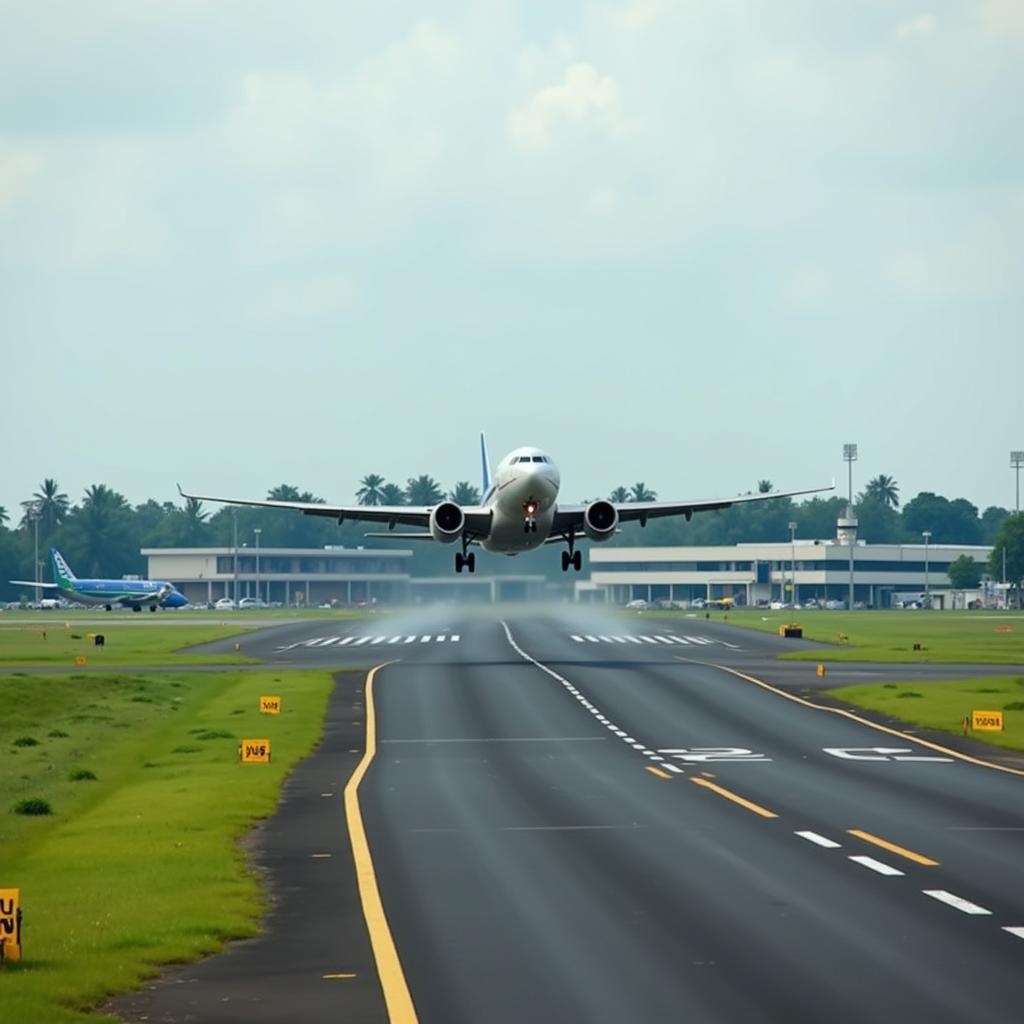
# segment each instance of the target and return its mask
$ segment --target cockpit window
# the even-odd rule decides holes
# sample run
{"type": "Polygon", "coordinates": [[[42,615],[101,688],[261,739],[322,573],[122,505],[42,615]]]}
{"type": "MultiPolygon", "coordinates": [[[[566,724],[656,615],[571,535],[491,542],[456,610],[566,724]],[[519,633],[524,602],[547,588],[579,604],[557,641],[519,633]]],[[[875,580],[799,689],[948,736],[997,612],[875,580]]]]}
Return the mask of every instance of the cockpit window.
{"type": "Polygon", "coordinates": [[[535,463],[540,463],[544,461],[543,457],[539,456],[533,456],[531,460],[535,463]]]}

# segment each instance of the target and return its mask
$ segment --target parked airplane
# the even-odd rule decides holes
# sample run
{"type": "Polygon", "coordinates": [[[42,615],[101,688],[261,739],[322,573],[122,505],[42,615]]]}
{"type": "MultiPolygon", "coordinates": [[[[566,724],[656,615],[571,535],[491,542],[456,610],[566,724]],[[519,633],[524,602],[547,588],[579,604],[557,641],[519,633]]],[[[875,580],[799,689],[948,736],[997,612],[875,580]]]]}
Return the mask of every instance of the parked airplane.
{"type": "Polygon", "coordinates": [[[749,494],[730,498],[616,503],[601,499],[585,505],[558,505],[560,474],[552,458],[539,448],[519,447],[502,458],[492,480],[485,441],[481,434],[483,494],[481,505],[462,507],[448,499],[430,507],[337,505],[275,500],[248,500],[189,494],[178,487],[183,497],[236,505],[290,509],[310,515],[346,520],[387,523],[388,533],[370,533],[366,536],[405,540],[431,540],[446,544],[461,544],[461,551],[455,554],[455,570],[475,572],[475,553],[468,550],[474,544],[485,550],[512,555],[550,543],[566,543],[561,559],[562,571],[580,570],[583,562],[575,541],[584,537],[596,542],[608,541],[617,531],[620,523],[638,521],[644,527],[649,519],[680,515],[689,520],[694,512],[725,509],[734,504],[789,497],[833,489],[835,485],[795,491],[749,494]],[[393,532],[396,525],[426,527],[426,532],[393,532]]]}
{"type": "Polygon", "coordinates": [[[154,613],[157,606],[177,608],[187,604],[187,600],[171,583],[164,581],[109,579],[78,579],[58,550],[54,546],[49,551],[55,583],[37,583],[33,581],[11,580],[13,584],[57,590],[62,596],[71,601],[104,606],[108,612],[116,605],[128,607],[137,612],[147,605],[154,613]]]}

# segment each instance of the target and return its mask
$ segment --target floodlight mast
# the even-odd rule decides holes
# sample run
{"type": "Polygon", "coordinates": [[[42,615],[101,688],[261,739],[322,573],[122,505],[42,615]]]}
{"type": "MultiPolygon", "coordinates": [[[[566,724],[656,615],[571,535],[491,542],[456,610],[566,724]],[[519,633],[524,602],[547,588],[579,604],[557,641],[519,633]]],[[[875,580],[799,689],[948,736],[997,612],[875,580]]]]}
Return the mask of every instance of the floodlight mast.
{"type": "Polygon", "coordinates": [[[1010,451],[1010,464],[1011,468],[1015,469],[1016,479],[1016,490],[1015,513],[1020,514],[1020,471],[1023,464],[1024,466],[1024,451],[1020,450],[1010,451]]]}
{"type": "Polygon", "coordinates": [[[858,458],[858,445],[854,443],[843,444],[843,458],[848,464],[848,497],[847,520],[851,522],[853,526],[848,535],[849,543],[849,575],[847,608],[852,611],[854,603],[854,546],[856,538],[856,523],[853,516],[852,493],[852,465],[858,458]]]}

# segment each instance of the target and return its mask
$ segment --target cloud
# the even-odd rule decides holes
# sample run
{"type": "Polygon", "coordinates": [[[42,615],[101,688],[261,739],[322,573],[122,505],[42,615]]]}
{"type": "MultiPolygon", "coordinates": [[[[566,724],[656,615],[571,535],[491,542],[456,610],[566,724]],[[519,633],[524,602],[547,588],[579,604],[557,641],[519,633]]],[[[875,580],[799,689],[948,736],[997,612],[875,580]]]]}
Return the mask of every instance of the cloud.
{"type": "Polygon", "coordinates": [[[612,138],[622,135],[628,128],[623,114],[619,86],[613,77],[599,74],[590,63],[574,63],[566,69],[561,83],[540,88],[527,103],[513,110],[507,118],[507,134],[515,147],[526,150],[545,149],[560,133],[569,132],[601,135],[612,138]]]}

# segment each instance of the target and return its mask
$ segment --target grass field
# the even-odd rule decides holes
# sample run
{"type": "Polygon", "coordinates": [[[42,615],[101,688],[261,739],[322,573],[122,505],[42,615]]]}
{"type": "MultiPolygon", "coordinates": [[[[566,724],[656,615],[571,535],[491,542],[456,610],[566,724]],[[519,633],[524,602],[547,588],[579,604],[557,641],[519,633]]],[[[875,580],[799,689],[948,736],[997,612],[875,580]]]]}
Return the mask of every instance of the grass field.
{"type": "MultiPolygon", "coordinates": [[[[757,610],[728,612],[730,624],[777,634],[780,624],[797,621],[803,628],[805,638],[835,645],[825,650],[793,652],[782,656],[791,660],[830,661],[985,663],[1024,665],[1024,615],[1018,613],[968,612],[874,611],[836,612],[815,610],[772,612],[757,610]],[[998,631],[997,626],[1011,626],[1011,631],[998,631]],[[914,651],[914,643],[921,645],[921,650],[914,651]]],[[[712,613],[712,619],[721,620],[723,613],[712,613]]]]}
{"type": "Polygon", "coordinates": [[[913,724],[962,735],[961,720],[973,710],[1004,710],[1004,732],[969,732],[973,738],[1016,750],[1024,750],[1024,676],[999,676],[984,678],[914,684],[892,683],[846,687],[828,691],[830,695],[862,708],[886,714],[913,724]]]}
{"type": "Polygon", "coordinates": [[[24,913],[24,961],[0,969],[0,1019],[21,1024],[76,1024],[114,1019],[88,1013],[109,994],[131,988],[162,963],[187,960],[218,949],[227,939],[254,935],[265,900],[258,879],[247,869],[237,841],[256,819],[272,814],[285,775],[317,742],[331,682],[329,674],[309,671],[259,675],[228,671],[163,676],[95,675],[0,678],[0,753],[5,758],[0,780],[0,887],[20,887],[24,913]],[[236,750],[242,737],[270,737],[274,759],[267,765],[240,765],[236,750]],[[50,802],[53,814],[28,818],[11,812],[17,802],[32,797],[50,802]],[[257,701],[262,692],[282,695],[283,711],[279,716],[260,716],[257,701]]]}
{"type": "MultiPolygon", "coordinates": [[[[75,621],[62,619],[29,624],[6,624],[0,621],[0,666],[67,664],[73,671],[76,656],[86,656],[89,666],[147,664],[159,664],[180,648],[238,635],[258,626],[254,623],[237,622],[198,624],[139,624],[111,619],[100,625],[76,625],[75,621]],[[104,646],[96,647],[89,636],[101,632],[106,640],[104,646]]],[[[226,654],[174,654],[174,664],[250,663],[256,660],[245,656],[243,638],[239,637],[243,650],[226,654]]]]}

